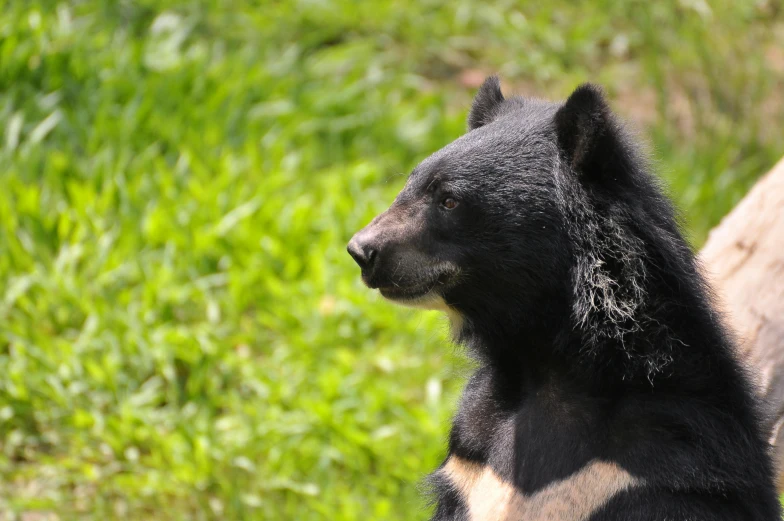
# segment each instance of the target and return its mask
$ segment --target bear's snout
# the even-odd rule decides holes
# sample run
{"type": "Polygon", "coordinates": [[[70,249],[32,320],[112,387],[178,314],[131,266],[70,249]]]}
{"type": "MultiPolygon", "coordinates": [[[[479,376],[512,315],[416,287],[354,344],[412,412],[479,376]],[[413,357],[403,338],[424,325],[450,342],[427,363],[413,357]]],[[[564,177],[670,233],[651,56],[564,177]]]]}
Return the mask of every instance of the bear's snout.
{"type": "Polygon", "coordinates": [[[352,237],[347,246],[348,252],[361,269],[362,280],[367,287],[378,290],[387,299],[398,301],[408,301],[419,299],[425,295],[443,290],[448,282],[459,269],[446,259],[438,257],[432,253],[436,249],[436,243],[432,241],[426,220],[422,214],[424,206],[407,205],[395,203],[386,211],[379,215],[352,237]]]}
{"type": "Polygon", "coordinates": [[[396,246],[402,243],[409,242],[411,238],[403,232],[406,228],[403,224],[403,220],[399,214],[399,209],[391,208],[376,217],[366,226],[354,234],[347,246],[347,251],[359,266],[362,272],[362,278],[366,285],[372,288],[378,288],[380,284],[376,279],[388,274],[384,268],[388,263],[390,255],[395,256],[391,250],[397,250],[396,246]]]}
{"type": "Polygon", "coordinates": [[[364,228],[354,235],[348,244],[347,249],[348,252],[362,270],[364,272],[371,269],[378,252],[375,247],[371,245],[364,228]]]}

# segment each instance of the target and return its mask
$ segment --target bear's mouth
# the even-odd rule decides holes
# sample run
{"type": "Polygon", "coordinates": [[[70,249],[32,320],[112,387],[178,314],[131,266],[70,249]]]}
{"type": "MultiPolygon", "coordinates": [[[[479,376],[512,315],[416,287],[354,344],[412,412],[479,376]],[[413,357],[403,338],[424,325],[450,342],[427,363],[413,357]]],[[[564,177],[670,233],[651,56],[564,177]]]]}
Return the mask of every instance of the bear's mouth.
{"type": "Polygon", "coordinates": [[[435,294],[440,295],[440,292],[447,287],[450,282],[454,279],[455,273],[451,270],[442,272],[426,283],[421,283],[410,285],[405,285],[397,284],[390,286],[382,286],[378,287],[379,292],[384,298],[394,301],[416,301],[435,294]]]}

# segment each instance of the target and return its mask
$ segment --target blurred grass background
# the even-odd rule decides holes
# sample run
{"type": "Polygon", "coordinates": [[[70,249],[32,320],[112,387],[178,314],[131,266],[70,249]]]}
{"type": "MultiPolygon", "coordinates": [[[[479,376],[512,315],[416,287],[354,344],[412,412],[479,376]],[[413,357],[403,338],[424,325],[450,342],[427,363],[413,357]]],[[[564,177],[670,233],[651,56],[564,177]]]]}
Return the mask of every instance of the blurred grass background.
{"type": "Polygon", "coordinates": [[[646,136],[696,245],[784,150],[784,13],[780,2],[728,0],[545,2],[459,0],[291,1],[4,1],[0,8],[0,519],[194,519],[426,519],[428,506],[416,486],[443,456],[448,422],[469,364],[445,340],[445,324],[437,314],[395,308],[364,289],[344,246],[351,234],[389,203],[415,163],[461,134],[472,94],[486,73],[499,72],[508,91],[561,99],[585,79],[603,83],[615,107],[646,136]]]}

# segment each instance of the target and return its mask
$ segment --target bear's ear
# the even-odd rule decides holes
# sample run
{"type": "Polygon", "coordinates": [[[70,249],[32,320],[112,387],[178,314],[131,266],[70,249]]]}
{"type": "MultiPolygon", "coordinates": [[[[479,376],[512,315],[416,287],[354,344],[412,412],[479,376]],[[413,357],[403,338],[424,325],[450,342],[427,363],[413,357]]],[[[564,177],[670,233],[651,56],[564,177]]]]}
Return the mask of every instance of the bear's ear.
{"type": "Polygon", "coordinates": [[[474,99],[472,105],[468,118],[468,126],[469,130],[473,130],[490,122],[494,119],[497,107],[505,100],[501,91],[499,80],[497,76],[490,76],[484,81],[474,99]]]}
{"type": "Polygon", "coordinates": [[[587,83],[577,88],[555,114],[555,125],[559,146],[574,172],[585,177],[598,178],[605,174],[606,163],[616,152],[617,139],[615,125],[611,111],[604,98],[601,88],[595,85],[587,83]]]}

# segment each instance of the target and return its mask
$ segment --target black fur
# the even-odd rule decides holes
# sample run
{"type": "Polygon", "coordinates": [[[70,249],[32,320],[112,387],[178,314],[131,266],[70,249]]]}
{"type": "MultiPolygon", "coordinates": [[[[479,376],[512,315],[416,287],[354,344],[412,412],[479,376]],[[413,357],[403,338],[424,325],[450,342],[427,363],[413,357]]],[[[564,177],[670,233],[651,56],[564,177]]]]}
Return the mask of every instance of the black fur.
{"type": "MultiPolygon", "coordinates": [[[[658,186],[641,151],[613,115],[597,87],[581,85],[564,104],[502,96],[497,78],[489,78],[479,91],[469,117],[470,132],[419,164],[393,206],[354,237],[349,248],[362,267],[364,280],[390,299],[423,306],[441,299],[462,318],[454,323],[456,339],[474,354],[481,365],[467,386],[450,435],[449,454],[486,465],[526,495],[577,472],[592,459],[614,462],[645,484],[617,495],[590,517],[591,521],[775,520],[780,518],[769,453],[749,379],[739,362],[691,251],[679,231],[671,205],[658,186]]],[[[436,473],[436,520],[463,519],[465,508],[459,495],[436,473]]]]}

